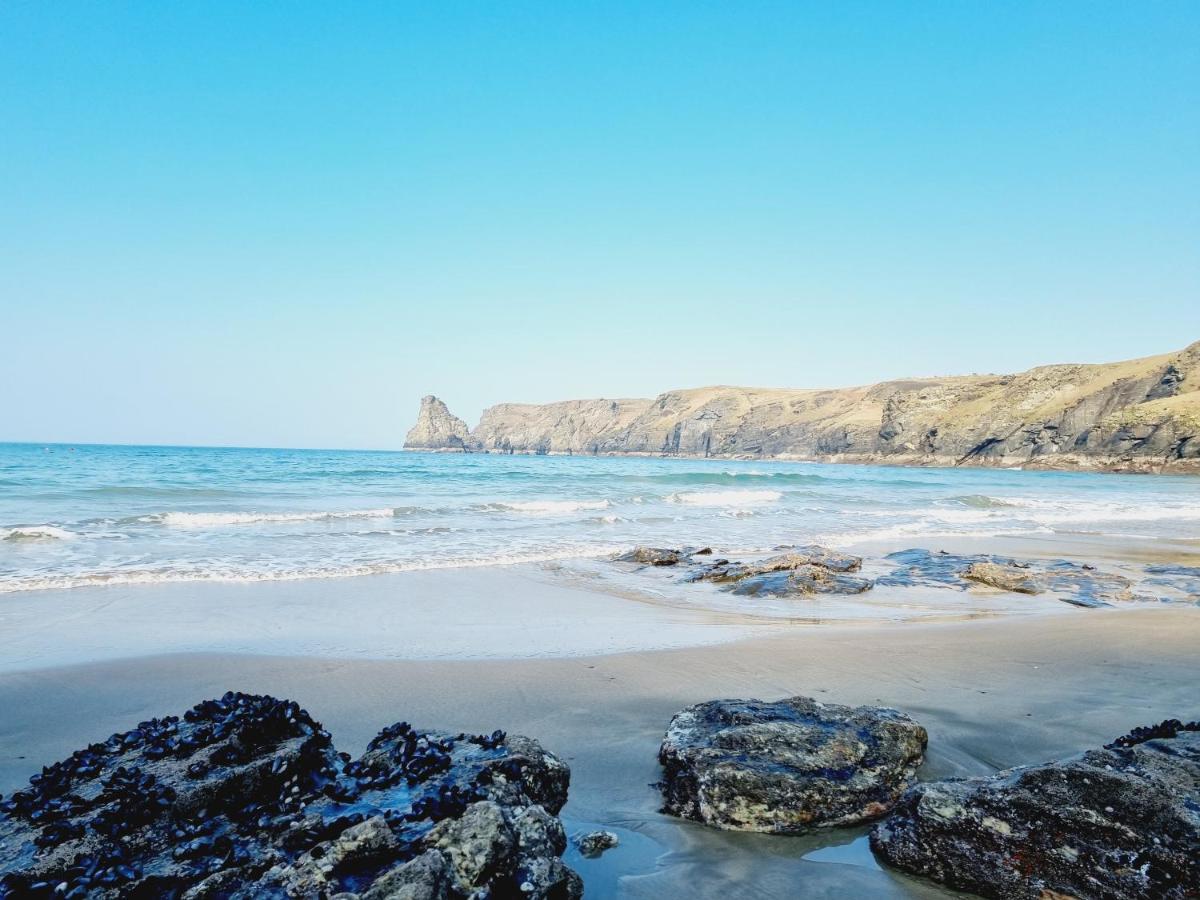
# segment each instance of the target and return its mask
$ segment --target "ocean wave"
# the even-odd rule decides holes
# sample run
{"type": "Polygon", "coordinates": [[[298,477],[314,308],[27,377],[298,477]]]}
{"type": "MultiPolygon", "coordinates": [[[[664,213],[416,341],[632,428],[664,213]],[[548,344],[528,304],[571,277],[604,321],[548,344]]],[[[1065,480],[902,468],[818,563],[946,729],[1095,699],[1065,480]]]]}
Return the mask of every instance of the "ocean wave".
{"type": "Polygon", "coordinates": [[[568,514],[574,512],[600,510],[610,508],[612,504],[607,500],[542,500],[538,501],[525,501],[499,502],[488,506],[498,509],[537,514],[568,514]]]}
{"type": "Polygon", "coordinates": [[[738,507],[775,502],[783,497],[781,492],[772,490],[744,490],[738,491],[687,492],[676,493],[667,497],[667,501],[686,505],[706,507],[738,507]]]}
{"type": "Polygon", "coordinates": [[[4,528],[0,528],[0,540],[10,541],[31,540],[72,540],[79,536],[75,533],[56,526],[46,525],[35,525],[33,526],[16,526],[4,528]]]}
{"type": "Polygon", "coordinates": [[[184,528],[209,528],[264,523],[283,523],[364,518],[391,518],[397,514],[393,508],[374,509],[342,511],[324,511],[284,513],[232,512],[169,512],[137,517],[138,522],[184,528]]]}
{"type": "Polygon", "coordinates": [[[950,497],[948,502],[955,503],[971,508],[980,509],[1014,508],[1019,505],[1005,499],[979,494],[950,497]]]}
{"type": "Polygon", "coordinates": [[[252,583],[328,579],[449,569],[498,567],[577,559],[609,557],[627,547],[623,545],[585,545],[558,549],[498,553],[490,555],[443,557],[437,559],[336,566],[327,566],[268,571],[240,570],[229,568],[193,569],[123,569],[55,575],[36,575],[0,580],[0,594],[28,591],[56,590],[108,586],[161,585],[184,583],[252,583]]]}

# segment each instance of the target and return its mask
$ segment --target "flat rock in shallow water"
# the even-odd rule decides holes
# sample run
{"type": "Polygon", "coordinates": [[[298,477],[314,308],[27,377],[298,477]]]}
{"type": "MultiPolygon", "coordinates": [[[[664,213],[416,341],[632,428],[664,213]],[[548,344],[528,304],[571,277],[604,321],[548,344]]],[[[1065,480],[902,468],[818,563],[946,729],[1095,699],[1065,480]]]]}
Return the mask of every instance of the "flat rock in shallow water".
{"type": "Polygon", "coordinates": [[[580,880],[559,858],[567,842],[556,814],[565,801],[570,769],[531,739],[495,733],[481,736],[420,731],[400,722],[380,732],[357,761],[335,751],[329,734],[293,701],[232,693],[194,707],[182,718],[155,719],[79,751],[32,778],[30,787],[0,802],[0,898],[118,897],[249,898],[269,897],[454,898],[482,892],[505,896],[577,898],[581,892],[580,880]]]}
{"type": "Polygon", "coordinates": [[[1027,569],[1014,565],[1008,565],[991,562],[976,562],[970,564],[962,573],[962,578],[1008,591],[1030,594],[1040,593],[1041,589],[1032,575],[1027,569]]]}
{"type": "Polygon", "coordinates": [[[1192,898],[1200,896],[1200,729],[1200,724],[1167,723],[1150,729],[1140,729],[1109,745],[1063,761],[1009,770],[990,777],[919,784],[906,793],[890,817],[876,826],[871,836],[872,847],[889,864],[986,897],[1003,898],[1192,898]]]}
{"type": "Polygon", "coordinates": [[[943,551],[933,552],[918,548],[893,553],[884,558],[896,565],[892,572],[877,579],[876,584],[907,587],[920,586],[944,587],[962,590],[976,582],[1007,590],[1029,594],[1050,593],[1057,599],[1076,606],[1097,607],[1146,598],[1135,595],[1131,580],[1118,574],[1098,570],[1094,567],[1062,560],[1050,562],[1029,562],[991,555],[955,555],[943,551]]]}
{"type": "Polygon", "coordinates": [[[832,572],[844,573],[860,570],[862,561],[860,557],[844,554],[816,545],[792,549],[785,553],[754,562],[742,563],[715,563],[694,574],[691,580],[719,582],[732,582],[754,576],[817,567],[832,572]]]}
{"type": "Polygon", "coordinates": [[[868,579],[832,572],[817,566],[805,566],[794,570],[775,572],[745,577],[733,583],[728,589],[734,594],[746,596],[803,596],[834,593],[843,594],[860,594],[872,588],[872,582],[868,579]]]}
{"type": "Polygon", "coordinates": [[[673,716],[658,756],[664,768],[664,812],[726,829],[795,834],[830,826],[852,825],[882,816],[897,801],[923,760],[927,739],[926,730],[903,714],[891,709],[826,705],[802,696],[771,702],[752,700],[717,700],[691,706],[673,716]]]}

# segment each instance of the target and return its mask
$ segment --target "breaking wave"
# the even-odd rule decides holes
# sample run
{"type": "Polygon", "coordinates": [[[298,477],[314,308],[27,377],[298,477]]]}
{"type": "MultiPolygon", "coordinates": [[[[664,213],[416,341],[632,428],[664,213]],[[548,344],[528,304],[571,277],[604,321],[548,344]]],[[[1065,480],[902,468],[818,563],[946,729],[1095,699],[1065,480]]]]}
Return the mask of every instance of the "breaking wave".
{"type": "Polygon", "coordinates": [[[684,492],[673,494],[667,498],[668,502],[678,503],[691,506],[714,507],[738,507],[776,502],[782,497],[782,492],[771,490],[743,490],[739,491],[684,492]]]}
{"type": "Polygon", "coordinates": [[[17,526],[0,529],[0,540],[12,541],[27,540],[71,540],[79,536],[75,533],[59,527],[48,525],[36,525],[34,526],[17,526]]]}
{"type": "Polygon", "coordinates": [[[169,512],[139,517],[140,522],[184,528],[207,528],[264,523],[281,523],[364,518],[390,518],[396,514],[396,510],[392,508],[362,510],[283,513],[231,512],[169,512]]]}
{"type": "Polygon", "coordinates": [[[494,508],[513,511],[539,514],[567,514],[580,511],[591,511],[607,509],[612,505],[608,500],[541,500],[537,501],[517,501],[492,504],[494,508]]]}

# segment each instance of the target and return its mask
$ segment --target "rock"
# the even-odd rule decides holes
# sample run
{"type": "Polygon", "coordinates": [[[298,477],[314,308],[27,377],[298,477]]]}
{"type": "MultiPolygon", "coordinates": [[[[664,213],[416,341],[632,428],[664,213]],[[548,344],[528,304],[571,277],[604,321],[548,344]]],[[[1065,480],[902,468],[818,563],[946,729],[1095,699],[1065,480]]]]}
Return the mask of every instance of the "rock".
{"type": "Polygon", "coordinates": [[[470,894],[572,898],[581,895],[579,879],[558,859],[567,844],[555,814],[565,801],[570,769],[529,737],[422,732],[400,722],[381,731],[357,760],[336,752],[329,734],[293,701],[234,693],[199,704],[183,716],[151,720],[83,749],[32,778],[29,787],[0,802],[0,897],[50,897],[54,891],[70,897],[161,896],[239,900],[271,896],[430,900],[470,894]]]}
{"type": "Polygon", "coordinates": [[[1112,364],[1042,366],[1014,375],[978,375],[894,380],[873,385],[829,390],[716,387],[666,391],[651,400],[579,400],[545,404],[501,404],[484,411],[469,443],[487,452],[661,455],[762,459],[780,457],[846,462],[933,465],[1200,472],[1200,345],[1199,341],[1178,352],[1112,364]]]}
{"type": "Polygon", "coordinates": [[[906,871],[934,879],[951,887],[995,898],[1183,898],[1200,896],[1200,722],[1184,726],[1176,721],[1136,731],[1108,745],[1062,761],[1004,771],[993,776],[915,785],[906,793],[890,818],[874,827],[870,845],[884,861],[906,871]]]}
{"type": "Polygon", "coordinates": [[[448,900],[451,882],[449,866],[444,856],[437,851],[432,850],[382,873],[360,896],[362,900],[448,900]]]}
{"type": "Polygon", "coordinates": [[[1033,576],[1027,569],[1014,565],[999,564],[992,562],[976,562],[969,565],[962,575],[965,579],[1009,591],[1028,594],[1037,594],[1041,592],[1033,576]]]}
{"type": "Polygon", "coordinates": [[[860,594],[873,586],[872,581],[843,574],[861,569],[862,558],[837,552],[817,545],[789,548],[789,552],[753,562],[733,563],[726,559],[718,559],[689,575],[690,581],[708,581],[723,585],[725,589],[742,596],[808,596],[824,593],[860,594]]]}
{"type": "Polygon", "coordinates": [[[617,561],[638,563],[642,565],[665,566],[672,566],[676,565],[685,558],[683,551],[675,549],[659,548],[644,546],[638,546],[632,550],[618,556],[617,561]]]}
{"type": "Polygon", "coordinates": [[[468,807],[459,818],[446,820],[438,824],[426,839],[427,846],[441,851],[448,861],[459,892],[469,895],[486,886],[494,879],[511,869],[511,862],[517,846],[516,836],[499,805],[491,801],[480,801],[468,807]]]}
{"type": "Polygon", "coordinates": [[[771,702],[752,700],[716,700],[688,707],[673,717],[658,755],[664,768],[664,812],[726,829],[797,834],[821,827],[851,825],[877,818],[887,812],[903,792],[923,760],[927,739],[926,730],[903,714],[891,709],[826,705],[802,696],[771,702]]]}
{"type": "Polygon", "coordinates": [[[694,575],[693,580],[711,581],[720,583],[738,581],[749,577],[785,571],[818,568],[840,573],[858,571],[862,561],[860,557],[839,553],[817,545],[811,545],[755,562],[730,564],[726,561],[715,562],[694,575]]]}
{"type": "Polygon", "coordinates": [[[598,830],[576,835],[572,840],[583,856],[593,858],[600,856],[607,850],[617,847],[620,843],[619,836],[614,832],[607,830],[598,830]]]}
{"type": "Polygon", "coordinates": [[[1134,593],[1131,580],[1119,574],[1103,572],[1092,566],[1065,561],[1020,561],[1005,557],[986,555],[955,555],[940,551],[935,553],[917,548],[889,554],[886,559],[896,564],[892,572],[875,580],[877,585],[944,587],[963,590],[973,581],[1028,594],[1046,593],[1063,602],[1078,606],[1095,607],[1151,598],[1134,593]]]}
{"type": "Polygon", "coordinates": [[[406,436],[404,444],[405,449],[424,450],[456,450],[461,451],[470,449],[474,446],[466,423],[450,413],[445,403],[436,397],[429,395],[422,398],[417,420],[406,436]]]}
{"type": "Polygon", "coordinates": [[[862,593],[872,588],[872,582],[868,579],[831,572],[818,566],[804,566],[792,571],[784,571],[746,577],[735,582],[729,589],[734,594],[746,596],[806,596],[831,593],[850,594],[862,593]]]}

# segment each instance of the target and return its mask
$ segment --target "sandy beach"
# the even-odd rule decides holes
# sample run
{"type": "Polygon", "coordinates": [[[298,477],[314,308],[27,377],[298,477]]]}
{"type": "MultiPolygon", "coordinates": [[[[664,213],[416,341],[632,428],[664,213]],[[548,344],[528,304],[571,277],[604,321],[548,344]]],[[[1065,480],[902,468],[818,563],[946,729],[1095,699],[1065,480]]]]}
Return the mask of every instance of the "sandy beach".
{"type": "MultiPolygon", "coordinates": [[[[562,815],[569,832],[601,824],[618,832],[623,844],[595,861],[568,854],[593,897],[733,896],[746,897],[947,897],[946,891],[880,867],[869,854],[863,830],[838,830],[801,838],[730,834],[660,815],[656,750],[670,715],[687,704],[718,697],[779,697],[804,693],[833,703],[894,705],[926,725],[931,739],[922,779],[986,773],[1012,765],[1040,762],[1105,742],[1134,726],[1171,716],[1194,717],[1200,624],[1196,609],[1164,606],[1005,617],[967,621],[794,626],[636,602],[507,571],[413,573],[403,615],[376,623],[350,611],[324,618],[315,612],[345,593],[346,581],[244,586],[178,586],[178,604],[163,588],[76,592],[75,599],[36,597],[49,623],[39,630],[20,618],[20,594],[7,598],[0,692],[0,792],[15,790],[41,765],[151,716],[178,713],[200,700],[232,689],[295,698],[334,733],[340,747],[356,754],[381,727],[401,719],[426,727],[483,731],[498,728],[534,736],[573,767],[570,800],[562,815]],[[422,645],[438,620],[437,599],[461,598],[490,583],[487,616],[463,617],[439,645],[422,645]],[[247,599],[266,591],[271,604],[288,595],[295,606],[276,607],[275,633],[264,636],[247,599]],[[335,619],[345,631],[324,634],[324,652],[298,652],[335,619]],[[158,622],[126,633],[151,600],[160,608],[158,622]],[[220,598],[220,614],[189,619],[181,611],[220,598]],[[375,657],[386,643],[393,658],[351,658],[350,647],[375,657]],[[239,647],[243,652],[193,652],[197,647],[239,647]]],[[[354,593],[395,590],[388,580],[355,579],[354,593]]]]}

